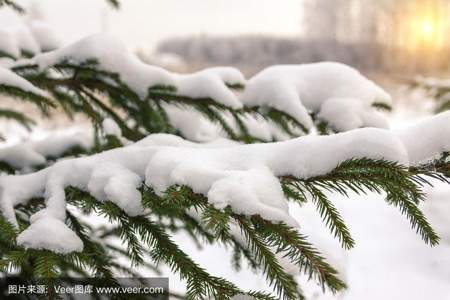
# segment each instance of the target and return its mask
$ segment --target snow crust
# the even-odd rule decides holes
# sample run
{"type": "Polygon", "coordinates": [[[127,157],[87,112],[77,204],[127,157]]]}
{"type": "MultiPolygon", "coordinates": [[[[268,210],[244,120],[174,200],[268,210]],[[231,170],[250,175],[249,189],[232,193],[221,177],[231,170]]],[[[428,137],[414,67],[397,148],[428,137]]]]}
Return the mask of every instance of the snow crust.
{"type": "Polygon", "coordinates": [[[373,111],[372,105],[376,103],[391,104],[391,98],[384,90],[352,68],[343,64],[330,62],[317,63],[300,65],[280,65],[267,68],[262,71],[249,80],[244,93],[241,98],[244,105],[249,106],[267,106],[285,112],[293,117],[308,128],[312,128],[313,122],[309,112],[319,113],[328,122],[342,128],[348,129],[354,129],[356,124],[364,124],[366,119],[377,119],[376,123],[369,120],[370,125],[380,122],[378,115],[374,117],[370,116],[373,111]],[[361,112],[366,116],[361,120],[352,120],[345,124],[345,117],[332,115],[329,111],[338,109],[342,106],[352,111],[348,113],[354,115],[361,112]],[[346,103],[344,99],[349,100],[353,105],[358,99],[361,103],[353,110],[353,106],[346,103]],[[328,102],[328,108],[321,112],[322,105],[328,102]]]}
{"type": "Polygon", "coordinates": [[[217,102],[233,108],[238,108],[243,107],[241,103],[227,85],[241,84],[245,84],[245,78],[238,70],[230,67],[217,67],[204,70],[190,74],[178,74],[167,71],[159,67],[149,65],[144,63],[135,55],[122,43],[116,39],[106,34],[98,34],[84,38],[77,42],[62,48],[36,56],[30,61],[38,64],[41,69],[45,69],[65,60],[82,63],[92,59],[96,60],[101,70],[119,74],[122,81],[135,91],[141,98],[145,98],[148,93],[148,89],[155,86],[172,86],[177,88],[177,94],[194,98],[212,98],[217,102]]]}
{"type": "MultiPolygon", "coordinates": [[[[441,125],[450,122],[450,111],[432,118],[400,132],[392,132],[384,129],[366,128],[328,136],[307,136],[283,142],[261,144],[241,145],[224,141],[204,144],[189,142],[174,136],[163,134],[152,135],[137,143],[91,156],[60,161],[42,171],[26,175],[0,177],[1,210],[11,223],[16,224],[15,216],[13,207],[33,197],[45,196],[47,207],[31,217],[31,226],[21,234],[20,244],[35,245],[36,243],[53,251],[78,251],[74,243],[58,243],[58,247],[31,241],[34,235],[29,235],[28,231],[41,229],[40,224],[35,222],[43,218],[55,218],[63,222],[65,218],[65,187],[73,186],[89,192],[100,201],[109,200],[115,203],[130,215],[139,215],[145,213],[141,205],[141,196],[137,190],[143,182],[160,194],[173,185],[186,185],[192,188],[194,192],[207,196],[209,202],[217,208],[223,208],[229,205],[234,211],[248,215],[259,214],[266,219],[274,221],[282,221],[292,226],[297,226],[296,221],[290,216],[288,206],[277,177],[290,175],[302,178],[308,178],[328,173],[341,162],[353,158],[363,158],[384,159],[406,165],[425,155],[435,155],[450,148],[450,143],[437,140],[420,144],[427,147],[425,151],[404,141],[404,137],[413,135],[418,132],[429,131],[432,136],[439,135],[444,139],[448,135],[450,128],[441,125]]],[[[64,238],[70,238],[68,234],[64,234],[64,238]]]]}

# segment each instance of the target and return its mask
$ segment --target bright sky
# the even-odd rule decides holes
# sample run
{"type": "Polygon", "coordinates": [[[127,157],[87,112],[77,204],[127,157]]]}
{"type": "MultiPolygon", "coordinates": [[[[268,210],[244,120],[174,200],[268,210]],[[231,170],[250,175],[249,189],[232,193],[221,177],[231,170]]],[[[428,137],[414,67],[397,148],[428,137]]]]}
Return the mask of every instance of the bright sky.
{"type": "Polygon", "coordinates": [[[21,2],[38,2],[40,7],[49,20],[61,33],[65,39],[70,40],[76,39],[85,34],[98,32],[107,27],[110,33],[117,36],[132,46],[153,46],[162,39],[173,36],[209,34],[234,35],[246,33],[257,34],[292,35],[300,34],[301,0],[121,0],[122,8],[118,11],[109,10],[103,0],[24,0],[21,2]]]}

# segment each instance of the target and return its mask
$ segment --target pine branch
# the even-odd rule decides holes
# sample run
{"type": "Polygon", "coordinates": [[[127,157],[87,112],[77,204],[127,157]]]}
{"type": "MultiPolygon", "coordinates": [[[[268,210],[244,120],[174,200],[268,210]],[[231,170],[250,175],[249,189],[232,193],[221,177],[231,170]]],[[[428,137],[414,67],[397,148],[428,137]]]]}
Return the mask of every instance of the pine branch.
{"type": "Polygon", "coordinates": [[[0,8],[4,6],[6,6],[11,7],[11,8],[19,13],[24,13],[24,11],[23,7],[15,3],[15,1],[11,0],[0,0],[0,8]]]}
{"type": "Polygon", "coordinates": [[[71,115],[75,111],[81,111],[91,116],[94,121],[101,119],[97,115],[95,107],[118,122],[119,126],[123,129],[125,137],[132,140],[139,139],[143,136],[134,136],[121,119],[114,111],[93,96],[95,92],[105,95],[113,106],[127,113],[128,118],[134,119],[139,126],[145,129],[145,133],[167,132],[172,130],[164,108],[160,103],[165,103],[171,105],[192,107],[209,120],[221,126],[231,139],[247,142],[259,141],[259,139],[250,135],[247,127],[241,118],[247,115],[261,116],[267,121],[277,126],[289,135],[294,136],[308,132],[305,126],[287,114],[272,108],[268,109],[261,109],[257,107],[246,107],[236,110],[219,103],[210,98],[192,98],[182,95],[178,95],[174,87],[161,86],[157,85],[148,89],[147,99],[141,99],[124,83],[120,79],[120,75],[103,71],[96,68],[97,64],[95,60],[89,60],[80,64],[75,64],[65,61],[57,64],[52,67],[62,75],[62,77],[52,77],[46,72],[39,72],[37,66],[33,65],[15,67],[13,70],[37,86],[48,91],[55,96],[57,101],[61,101],[65,111],[71,115]],[[238,126],[238,132],[236,132],[224,117],[227,112],[232,115],[238,126]],[[74,97],[62,92],[64,90],[73,91],[79,98],[72,104],[66,100],[74,97]],[[75,103],[83,102],[82,108],[75,103]],[[58,100],[61,95],[63,100],[58,100]],[[152,108],[153,104],[157,110],[152,108]],[[86,94],[87,98],[81,95],[86,94]]]}
{"type": "Polygon", "coordinates": [[[360,195],[366,194],[370,191],[376,193],[386,192],[386,202],[400,208],[401,212],[406,215],[412,226],[427,244],[434,245],[438,244],[439,238],[418,207],[418,203],[424,200],[424,195],[418,184],[418,178],[405,167],[393,162],[363,158],[364,159],[353,159],[345,161],[338,165],[333,171],[326,175],[313,177],[305,180],[293,178],[288,178],[287,180],[295,180],[306,184],[313,185],[325,190],[337,192],[349,198],[348,190],[360,195]]]}
{"type": "Polygon", "coordinates": [[[255,256],[257,261],[263,268],[269,282],[274,288],[279,296],[283,299],[294,299],[298,298],[297,284],[291,275],[287,274],[284,269],[279,263],[277,259],[261,237],[256,232],[252,225],[248,221],[241,217],[233,216],[237,222],[241,229],[242,234],[244,235],[251,251],[255,256]]]}
{"type": "Polygon", "coordinates": [[[256,225],[257,231],[268,241],[270,246],[277,248],[277,253],[283,253],[299,266],[301,272],[307,273],[309,279],[318,280],[324,289],[326,285],[334,293],[343,289],[347,286],[337,277],[338,273],[334,268],[330,266],[316,249],[308,242],[306,237],[300,234],[294,229],[282,223],[273,223],[265,220],[258,216],[253,216],[252,220],[256,225]]]}
{"type": "Polygon", "coordinates": [[[322,189],[330,191],[329,187],[320,183],[307,181],[298,180],[293,178],[286,178],[283,185],[284,189],[295,190],[288,195],[289,197],[301,203],[307,202],[309,196],[316,205],[319,212],[324,222],[329,228],[333,234],[341,243],[344,248],[347,249],[353,248],[355,243],[343,219],[334,205],[322,191],[322,189]]]}
{"type": "Polygon", "coordinates": [[[39,94],[35,94],[35,93],[23,90],[15,86],[11,86],[6,84],[0,84],[0,94],[8,95],[8,96],[35,104],[41,111],[43,113],[47,116],[49,108],[55,107],[55,103],[54,103],[49,99],[39,94]]]}
{"type": "Polygon", "coordinates": [[[157,224],[142,216],[136,217],[130,217],[120,210],[116,205],[109,202],[100,203],[94,199],[89,194],[71,189],[73,195],[67,200],[84,207],[88,208],[108,217],[111,221],[118,222],[121,226],[130,228],[133,234],[138,234],[142,240],[151,250],[150,254],[156,263],[162,261],[171,267],[172,271],[179,274],[182,280],[187,281],[188,290],[187,295],[188,299],[203,299],[203,297],[216,297],[227,299],[238,293],[237,287],[223,279],[212,276],[199,266],[173,242],[169,236],[157,224]],[[75,192],[77,195],[77,199],[73,198],[75,192]]]}
{"type": "Polygon", "coordinates": [[[381,102],[376,102],[372,104],[372,107],[376,108],[383,111],[388,111],[388,112],[392,111],[392,107],[389,105],[385,103],[381,102]]]}

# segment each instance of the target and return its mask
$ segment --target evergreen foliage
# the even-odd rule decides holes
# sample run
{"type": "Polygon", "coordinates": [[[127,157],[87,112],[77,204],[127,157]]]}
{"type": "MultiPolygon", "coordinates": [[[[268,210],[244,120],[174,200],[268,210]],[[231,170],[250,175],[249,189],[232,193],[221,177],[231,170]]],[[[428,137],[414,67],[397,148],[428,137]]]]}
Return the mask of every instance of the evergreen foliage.
{"type": "MultiPolygon", "coordinates": [[[[40,279],[53,283],[76,274],[83,277],[94,276],[109,286],[119,285],[114,275],[120,273],[135,277],[139,276],[135,269],[140,267],[160,274],[161,264],[166,265],[187,284],[186,295],[171,295],[191,299],[229,299],[237,295],[245,295],[258,299],[305,299],[293,275],[287,272],[282,261],[287,260],[305,276],[335,294],[347,287],[335,269],[301,231],[285,224],[267,220],[258,215],[245,215],[236,213],[229,207],[218,209],[209,203],[205,195],[197,194],[188,186],[172,185],[161,196],[143,183],[140,189],[143,205],[149,212],[141,216],[129,216],[113,202],[99,201],[87,192],[71,185],[65,189],[68,206],[66,223],[80,238],[85,246],[83,251],[63,255],[46,250],[26,249],[15,242],[18,234],[30,225],[30,216],[45,207],[43,198],[32,199],[15,207],[18,227],[8,222],[4,216],[0,216],[0,267],[3,275],[9,276],[17,271],[19,277],[31,282],[40,279]],[[199,245],[221,244],[233,253],[233,266],[237,269],[247,266],[264,274],[274,292],[244,291],[237,284],[211,274],[191,258],[171,237],[179,231],[185,232],[199,245]],[[104,225],[90,223],[91,216],[103,216],[104,225]],[[119,257],[128,259],[129,264],[119,264],[119,257]],[[116,240],[121,240],[121,246],[117,246],[116,240]]],[[[96,59],[77,64],[67,60],[42,70],[36,65],[15,66],[12,70],[35,86],[49,93],[51,99],[9,86],[0,85],[0,94],[36,104],[45,116],[50,117],[48,108],[59,107],[69,116],[80,113],[90,118],[97,129],[94,146],[90,149],[70,149],[60,157],[89,155],[122,146],[122,141],[115,136],[102,133],[99,126],[105,118],[110,118],[118,125],[127,140],[136,141],[152,133],[171,133],[181,135],[174,127],[167,115],[166,105],[191,108],[199,112],[206,118],[220,125],[230,139],[246,143],[261,142],[257,137],[252,136],[243,119],[248,115],[260,116],[291,136],[308,133],[307,128],[288,114],[272,108],[262,107],[246,107],[234,109],[209,98],[191,98],[178,93],[176,87],[159,85],[150,87],[144,99],[120,79],[120,75],[99,69],[96,59]],[[238,126],[232,126],[230,119],[238,126]]],[[[385,201],[399,209],[426,243],[432,246],[438,244],[439,238],[418,207],[425,199],[423,187],[432,184],[432,180],[447,182],[450,175],[449,155],[445,152],[441,157],[420,166],[408,168],[395,162],[365,158],[345,160],[327,174],[306,179],[290,176],[279,177],[285,196],[300,206],[311,201],[334,237],[338,239],[344,249],[355,247],[355,241],[338,210],[329,198],[331,194],[340,194],[348,198],[373,193],[385,195],[385,201]]],[[[29,127],[34,122],[24,114],[9,109],[0,111],[0,117],[13,119],[29,127]]],[[[318,133],[333,134],[333,129],[313,115],[318,133]]],[[[20,172],[6,162],[0,162],[0,171],[7,173],[20,172]]],[[[0,5],[9,5],[20,9],[11,0],[0,0],[0,5]]],[[[246,87],[230,84],[229,89],[241,89],[246,87]]],[[[378,109],[389,109],[385,104],[376,104],[378,109]]],[[[60,158],[55,156],[47,161],[48,165],[60,158]]],[[[117,7],[118,1],[109,1],[117,7]]]]}
{"type": "MultiPolygon", "coordinates": [[[[337,272],[308,240],[306,236],[284,224],[267,221],[257,215],[247,216],[234,213],[231,209],[219,210],[210,205],[204,195],[196,194],[187,186],[172,186],[161,196],[156,195],[150,187],[142,186],[143,206],[152,212],[145,216],[130,217],[112,202],[99,202],[88,193],[71,186],[66,189],[67,200],[71,207],[68,211],[68,224],[82,239],[86,249],[81,253],[73,253],[69,255],[59,255],[46,250],[23,249],[15,244],[17,229],[1,217],[2,265],[5,272],[15,269],[20,270],[20,276],[31,280],[36,276],[51,278],[65,277],[71,271],[84,276],[95,275],[114,285],[114,269],[133,275],[135,265],[157,271],[160,263],[166,264],[186,282],[188,299],[227,299],[238,294],[250,294],[257,299],[302,299],[301,289],[280,263],[279,258],[286,257],[293,263],[310,279],[314,280],[335,293],[346,286],[339,278],[337,272]],[[214,276],[198,265],[172,240],[170,232],[176,233],[181,230],[185,231],[200,244],[221,243],[238,255],[234,264],[241,265],[240,258],[245,258],[249,265],[265,274],[268,282],[274,289],[275,295],[241,291],[235,284],[214,276]],[[74,207],[87,216],[94,214],[102,216],[113,226],[96,228],[72,213],[74,207]],[[115,261],[117,256],[125,256],[131,261],[129,266],[118,265],[115,261]],[[109,241],[110,237],[121,238],[124,247],[118,247],[109,241]],[[230,225],[239,228],[239,236],[231,231],[230,225]],[[201,218],[193,218],[189,211],[197,212],[201,218]],[[240,240],[244,236],[245,246],[240,240]]],[[[407,216],[412,225],[427,243],[435,245],[439,239],[418,208],[419,202],[424,200],[421,185],[430,184],[427,178],[436,178],[446,182],[446,176],[430,170],[430,166],[408,169],[394,163],[381,160],[355,159],[343,162],[329,174],[305,180],[291,177],[280,178],[285,188],[286,195],[302,204],[310,200],[314,202],[332,232],[341,241],[343,248],[351,248],[355,244],[338,212],[327,198],[326,192],[337,192],[351,198],[351,192],[362,194],[373,192],[386,194],[386,201],[390,204],[399,207],[401,212],[407,216]]],[[[28,217],[43,206],[42,199],[35,199],[26,205],[21,205],[16,209],[21,228],[28,227],[28,217]]]]}
{"type": "MultiPolygon", "coordinates": [[[[235,109],[219,103],[212,98],[192,98],[178,94],[175,87],[157,85],[149,88],[147,96],[143,99],[120,79],[120,74],[99,70],[95,58],[80,64],[72,63],[68,61],[59,63],[46,70],[40,71],[36,65],[17,66],[13,69],[16,73],[43,90],[48,91],[69,116],[82,112],[88,116],[95,124],[100,124],[104,118],[111,118],[116,122],[127,139],[136,141],[152,133],[172,133],[179,134],[170,123],[164,104],[182,107],[190,107],[201,113],[207,119],[219,125],[231,139],[246,142],[252,142],[260,140],[251,135],[243,119],[247,115],[260,116],[276,125],[283,131],[292,137],[297,136],[299,132],[307,133],[305,126],[287,114],[275,109],[261,109],[257,107],[245,107],[241,109],[235,109]],[[237,129],[233,129],[233,120],[238,124],[237,129]],[[226,116],[232,115],[231,121],[226,116]],[[128,125],[132,120],[133,126],[128,125]],[[106,104],[104,99],[109,100],[106,104]]],[[[244,87],[237,85],[227,85],[231,89],[241,89],[244,87]]]]}

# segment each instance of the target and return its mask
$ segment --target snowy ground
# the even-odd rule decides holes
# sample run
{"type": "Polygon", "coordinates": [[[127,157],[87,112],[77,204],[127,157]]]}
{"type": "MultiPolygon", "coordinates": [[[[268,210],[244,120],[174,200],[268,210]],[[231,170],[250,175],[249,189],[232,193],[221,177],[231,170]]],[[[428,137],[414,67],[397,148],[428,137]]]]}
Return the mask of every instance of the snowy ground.
{"type": "MultiPolygon", "coordinates": [[[[319,287],[300,278],[304,290],[310,299],[324,300],[333,299],[347,300],[374,299],[395,300],[450,299],[450,213],[450,187],[438,184],[434,190],[430,189],[428,201],[422,207],[434,227],[442,239],[439,246],[432,248],[424,244],[420,237],[411,229],[407,220],[396,208],[388,206],[383,200],[382,196],[372,195],[365,197],[353,197],[349,199],[335,196],[335,202],[348,225],[357,243],[355,248],[349,251],[343,251],[324,226],[314,207],[308,205],[301,208],[295,206],[291,207],[292,213],[315,245],[324,252],[332,264],[338,268],[349,287],[343,294],[334,296],[322,293],[319,287]]],[[[200,265],[208,269],[212,274],[225,277],[247,290],[254,289],[270,291],[265,282],[264,276],[245,269],[235,273],[231,267],[230,255],[220,246],[208,247],[200,251],[194,243],[184,234],[177,234],[175,239],[200,265]]],[[[423,95],[416,94],[405,96],[405,92],[395,90],[393,94],[395,101],[395,109],[391,116],[391,126],[397,128],[430,114],[431,108],[429,102],[423,100],[423,95]]],[[[62,126],[68,121],[59,117],[55,123],[42,122],[39,128],[32,133],[28,133],[8,123],[1,125],[3,135],[7,138],[7,145],[29,137],[40,139],[48,135],[49,131],[62,126]]],[[[176,276],[170,276],[170,286],[173,291],[182,291],[184,286],[176,276]]],[[[78,125],[78,129],[87,130],[83,125],[78,125]]]]}

